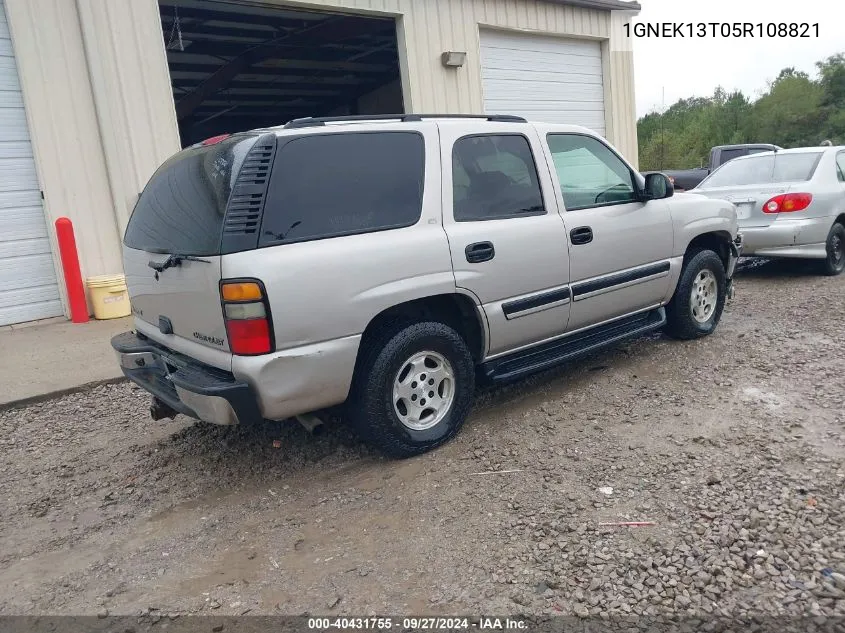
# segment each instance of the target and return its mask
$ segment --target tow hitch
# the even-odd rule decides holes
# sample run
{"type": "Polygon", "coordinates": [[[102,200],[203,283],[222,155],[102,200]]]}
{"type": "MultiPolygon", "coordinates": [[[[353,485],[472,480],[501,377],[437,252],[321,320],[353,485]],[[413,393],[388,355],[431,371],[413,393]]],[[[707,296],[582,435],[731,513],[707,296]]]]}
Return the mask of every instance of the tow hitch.
{"type": "Polygon", "coordinates": [[[166,418],[171,419],[175,418],[178,412],[168,405],[157,398],[153,397],[150,409],[150,415],[153,420],[158,421],[166,418]]]}

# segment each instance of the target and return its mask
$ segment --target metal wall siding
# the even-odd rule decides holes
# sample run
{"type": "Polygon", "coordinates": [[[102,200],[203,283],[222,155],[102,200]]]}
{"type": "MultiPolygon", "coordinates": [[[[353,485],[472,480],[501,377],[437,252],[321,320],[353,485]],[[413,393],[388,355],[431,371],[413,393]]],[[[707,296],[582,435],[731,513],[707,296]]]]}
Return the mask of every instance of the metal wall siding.
{"type": "Polygon", "coordinates": [[[0,69],[0,325],[57,316],[63,313],[35,164],[13,48],[5,17],[4,2],[0,0],[0,69]]]}
{"type": "Polygon", "coordinates": [[[180,149],[171,89],[164,51],[157,3],[133,0],[76,0],[86,46],[86,53],[99,119],[118,231],[122,235],[138,195],[156,168],[168,157],[180,149]],[[133,128],[139,130],[156,130],[155,134],[130,132],[133,128]]]}
{"type": "MultiPolygon", "coordinates": [[[[54,240],[53,221],[65,215],[73,220],[83,276],[118,273],[122,271],[120,241],[117,230],[104,158],[76,6],[71,0],[6,0],[7,17],[14,43],[34,154],[41,186],[45,193],[44,207],[50,241],[54,240]]],[[[64,294],[64,284],[59,283],[60,293],[64,294]]],[[[61,270],[56,268],[61,283],[61,270]]]]}

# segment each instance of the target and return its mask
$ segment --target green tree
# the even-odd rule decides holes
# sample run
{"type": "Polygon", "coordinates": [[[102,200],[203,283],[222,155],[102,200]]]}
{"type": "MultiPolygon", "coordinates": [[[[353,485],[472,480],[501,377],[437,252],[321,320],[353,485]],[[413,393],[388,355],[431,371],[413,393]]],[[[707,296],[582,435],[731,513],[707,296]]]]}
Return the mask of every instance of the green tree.
{"type": "Polygon", "coordinates": [[[697,97],[679,100],[662,113],[652,112],[638,120],[641,169],[681,169],[701,166],[707,162],[710,150],[714,145],[761,142],[775,143],[785,147],[816,145],[825,139],[845,145],[845,54],[840,53],[817,63],[818,77],[813,77],[792,67],[783,69],[764,93],[754,102],[739,91],[730,93],[719,87],[710,98],[697,97]]]}
{"type": "Polygon", "coordinates": [[[819,82],[823,92],[822,105],[827,123],[824,131],[827,138],[838,144],[845,144],[845,54],[840,53],[816,64],[820,75],[819,82]]]}

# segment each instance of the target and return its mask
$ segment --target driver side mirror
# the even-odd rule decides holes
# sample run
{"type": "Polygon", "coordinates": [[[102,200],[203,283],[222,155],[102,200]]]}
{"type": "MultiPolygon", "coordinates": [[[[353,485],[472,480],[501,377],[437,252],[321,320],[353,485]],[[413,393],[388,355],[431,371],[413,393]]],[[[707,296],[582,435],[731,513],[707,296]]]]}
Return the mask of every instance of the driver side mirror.
{"type": "Polygon", "coordinates": [[[671,180],[665,174],[659,173],[651,173],[645,176],[645,185],[643,193],[644,200],[657,200],[669,198],[674,195],[674,186],[671,180]]]}

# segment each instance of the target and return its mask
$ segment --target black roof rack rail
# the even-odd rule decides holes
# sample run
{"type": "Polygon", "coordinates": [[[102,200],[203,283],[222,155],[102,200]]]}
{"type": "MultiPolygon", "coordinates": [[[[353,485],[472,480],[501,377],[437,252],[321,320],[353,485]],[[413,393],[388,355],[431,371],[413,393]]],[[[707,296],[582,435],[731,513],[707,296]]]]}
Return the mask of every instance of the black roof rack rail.
{"type": "Polygon", "coordinates": [[[388,115],[358,115],[327,117],[308,117],[291,120],[284,125],[284,129],[292,129],[323,126],[327,123],[382,121],[418,122],[424,119],[449,118],[464,119],[481,119],[493,122],[512,122],[523,123],[527,122],[525,118],[513,115],[456,114],[390,114],[388,115]]]}

